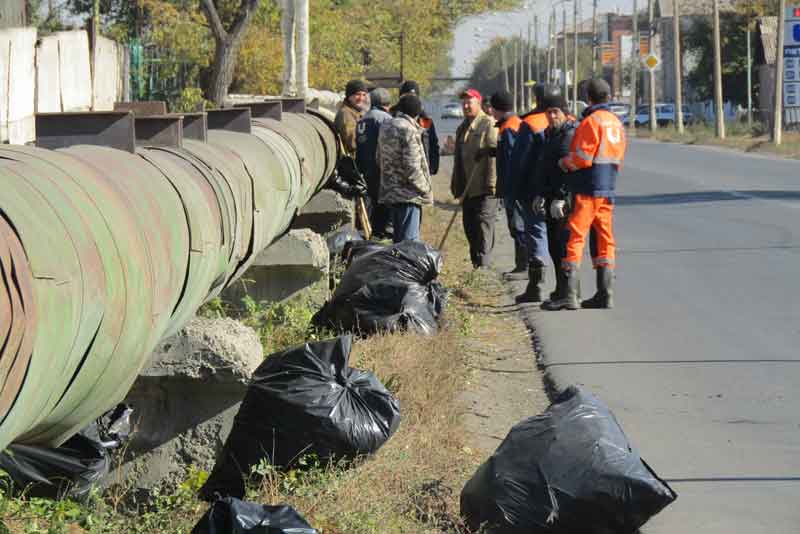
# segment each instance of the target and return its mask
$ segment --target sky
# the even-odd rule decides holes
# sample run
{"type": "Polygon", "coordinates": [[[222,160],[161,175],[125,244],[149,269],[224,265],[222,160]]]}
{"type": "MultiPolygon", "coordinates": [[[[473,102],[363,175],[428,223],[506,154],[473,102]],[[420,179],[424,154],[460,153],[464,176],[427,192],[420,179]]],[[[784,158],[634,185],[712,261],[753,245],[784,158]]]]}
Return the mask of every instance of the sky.
{"type": "MultiPolygon", "coordinates": [[[[500,12],[467,18],[456,28],[453,48],[450,53],[453,58],[452,76],[456,77],[469,76],[474,61],[483,50],[489,47],[492,40],[497,37],[518,35],[521,30],[526,39],[528,24],[533,22],[535,14],[539,16],[539,31],[540,43],[545,43],[547,18],[552,11],[552,0],[535,0],[528,3],[531,8],[508,12],[500,12]]],[[[598,0],[598,13],[613,12],[632,13],[633,0],[598,0]]],[[[591,17],[592,11],[592,0],[579,0],[579,21],[591,17]]],[[[568,3],[568,25],[572,23],[572,4],[568,3]]],[[[640,9],[646,7],[648,0],[639,0],[640,9]]]]}

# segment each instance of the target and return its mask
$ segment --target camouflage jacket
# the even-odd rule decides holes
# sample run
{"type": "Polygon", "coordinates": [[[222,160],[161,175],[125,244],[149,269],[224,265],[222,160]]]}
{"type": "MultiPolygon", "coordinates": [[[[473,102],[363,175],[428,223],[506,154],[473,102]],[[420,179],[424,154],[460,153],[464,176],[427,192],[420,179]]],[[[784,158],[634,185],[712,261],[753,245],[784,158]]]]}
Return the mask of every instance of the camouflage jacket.
{"type": "Polygon", "coordinates": [[[433,203],[431,178],[422,139],[422,131],[414,119],[401,113],[381,126],[379,137],[379,160],[381,175],[380,204],[411,203],[420,205],[433,203]]]}
{"type": "Polygon", "coordinates": [[[350,105],[346,100],[340,108],[334,120],[334,127],[340,138],[346,155],[355,158],[357,147],[357,140],[356,136],[357,124],[362,117],[363,113],[350,105]]]}

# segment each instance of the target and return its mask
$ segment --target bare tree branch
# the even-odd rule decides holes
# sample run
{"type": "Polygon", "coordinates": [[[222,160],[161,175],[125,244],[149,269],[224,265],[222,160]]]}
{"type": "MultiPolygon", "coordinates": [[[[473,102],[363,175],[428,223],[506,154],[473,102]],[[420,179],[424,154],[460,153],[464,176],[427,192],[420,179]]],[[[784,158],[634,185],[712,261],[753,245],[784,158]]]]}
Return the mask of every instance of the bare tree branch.
{"type": "MultiPolygon", "coordinates": [[[[223,25],[216,8],[212,0],[202,0],[201,6],[205,13],[210,25],[212,32],[217,40],[224,41],[228,38],[228,34],[223,25]]],[[[257,4],[258,0],[255,0],[257,4]]]]}
{"type": "Polygon", "coordinates": [[[235,39],[241,35],[247,27],[251,18],[254,14],[261,0],[242,0],[237,16],[231,29],[230,34],[235,39]]]}

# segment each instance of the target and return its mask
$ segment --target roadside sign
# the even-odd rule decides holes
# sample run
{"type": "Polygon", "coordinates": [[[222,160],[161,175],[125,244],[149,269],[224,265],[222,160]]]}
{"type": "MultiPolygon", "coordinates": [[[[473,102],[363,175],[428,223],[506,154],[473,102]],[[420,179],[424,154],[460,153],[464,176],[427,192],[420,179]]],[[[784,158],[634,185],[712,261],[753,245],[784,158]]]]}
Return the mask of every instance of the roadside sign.
{"type": "Polygon", "coordinates": [[[650,53],[642,60],[644,65],[649,69],[647,70],[653,71],[659,66],[661,62],[659,58],[654,53],[650,53]]]}
{"type": "Polygon", "coordinates": [[[786,21],[784,29],[784,47],[783,52],[784,62],[784,82],[783,89],[784,123],[788,125],[800,123],[800,6],[787,6],[786,21]]]}

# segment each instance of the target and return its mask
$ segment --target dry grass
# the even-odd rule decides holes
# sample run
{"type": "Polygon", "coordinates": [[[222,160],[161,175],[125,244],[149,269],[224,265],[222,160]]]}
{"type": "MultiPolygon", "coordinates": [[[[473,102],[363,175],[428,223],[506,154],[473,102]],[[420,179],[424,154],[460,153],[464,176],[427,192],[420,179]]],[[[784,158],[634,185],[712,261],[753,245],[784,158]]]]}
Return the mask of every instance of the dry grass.
{"type": "MultiPolygon", "coordinates": [[[[472,377],[473,364],[477,356],[474,343],[466,343],[465,334],[481,335],[475,331],[476,325],[488,335],[500,330],[474,318],[478,303],[493,301],[497,295],[474,274],[468,257],[466,241],[458,219],[449,237],[442,281],[452,290],[445,325],[436,336],[428,337],[410,333],[373,336],[356,342],[350,365],[372,371],[399,397],[403,419],[399,431],[374,457],[363,461],[356,468],[340,471],[331,466],[320,466],[308,495],[301,491],[285,491],[285,477],[272,477],[260,491],[260,497],[270,502],[289,502],[304,514],[314,526],[326,534],[461,532],[458,501],[461,487],[485,458],[470,448],[461,417],[464,408],[459,399],[472,377]]],[[[449,209],[429,208],[424,212],[423,237],[429,243],[438,243],[453,213],[449,209]]],[[[437,182],[437,193],[443,196],[444,180],[437,182]]]]}

